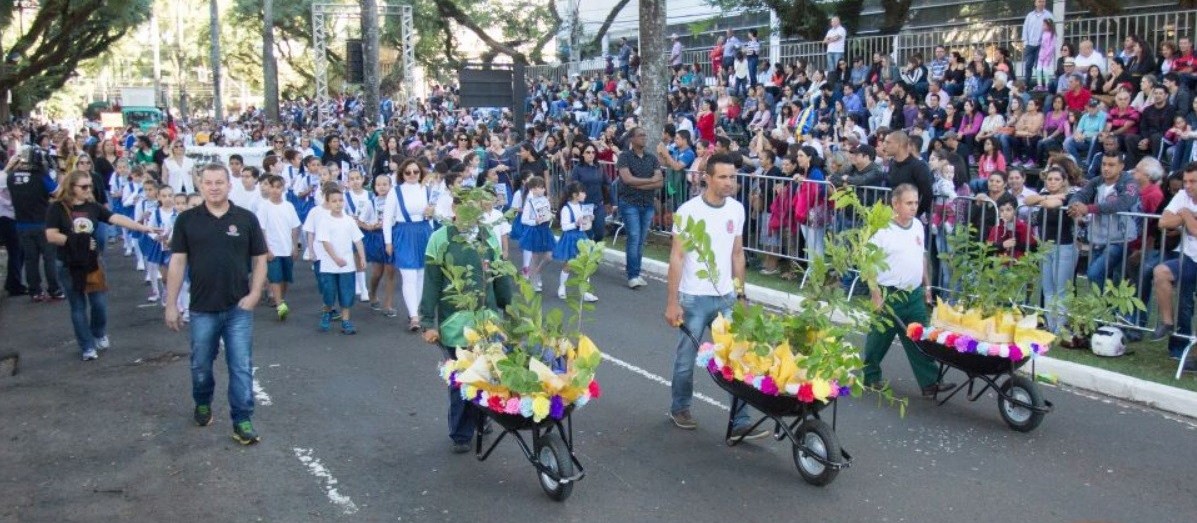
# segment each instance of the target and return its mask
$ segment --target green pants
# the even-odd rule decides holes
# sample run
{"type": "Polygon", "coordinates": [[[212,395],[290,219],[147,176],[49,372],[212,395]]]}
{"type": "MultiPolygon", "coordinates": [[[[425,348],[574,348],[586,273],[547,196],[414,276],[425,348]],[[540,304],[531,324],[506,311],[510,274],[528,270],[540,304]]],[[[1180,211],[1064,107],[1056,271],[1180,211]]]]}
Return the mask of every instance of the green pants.
{"type": "Polygon", "coordinates": [[[864,380],[866,384],[875,384],[881,380],[881,363],[888,351],[895,335],[899,336],[916,379],[920,387],[926,387],[935,383],[938,376],[938,368],[934,361],[920,352],[913,342],[905,334],[907,324],[915,322],[927,325],[929,317],[926,305],[923,300],[924,292],[921,286],[907,293],[893,292],[886,297],[886,302],[893,310],[894,316],[890,318],[892,324],[880,330],[875,329],[870,331],[866,339],[864,353],[864,380]]]}

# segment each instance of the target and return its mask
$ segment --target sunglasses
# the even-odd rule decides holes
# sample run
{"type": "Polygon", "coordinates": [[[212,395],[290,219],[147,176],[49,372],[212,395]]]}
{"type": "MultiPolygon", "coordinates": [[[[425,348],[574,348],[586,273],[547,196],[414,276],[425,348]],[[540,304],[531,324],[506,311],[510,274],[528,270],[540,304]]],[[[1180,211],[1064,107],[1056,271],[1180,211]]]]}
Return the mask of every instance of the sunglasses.
{"type": "Polygon", "coordinates": [[[413,170],[409,169],[410,170],[405,170],[404,173],[406,175],[417,175],[421,174],[421,171],[417,170],[413,170]]]}

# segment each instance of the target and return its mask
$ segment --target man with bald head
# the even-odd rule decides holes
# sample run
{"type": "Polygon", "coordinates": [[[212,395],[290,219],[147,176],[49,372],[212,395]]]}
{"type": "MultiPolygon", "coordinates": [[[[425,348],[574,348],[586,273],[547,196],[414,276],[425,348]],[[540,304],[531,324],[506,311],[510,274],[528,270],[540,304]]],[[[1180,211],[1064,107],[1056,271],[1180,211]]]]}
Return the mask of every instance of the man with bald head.
{"type": "Polygon", "coordinates": [[[1093,43],[1087,39],[1080,42],[1077,55],[1074,59],[1075,67],[1077,72],[1083,75],[1087,73],[1090,66],[1097,65],[1104,75],[1107,69],[1105,57],[1095,49],[1093,43]]]}
{"type": "Polygon", "coordinates": [[[918,190],[919,202],[917,216],[922,216],[927,214],[931,211],[933,178],[928,165],[912,152],[910,146],[910,138],[904,131],[896,131],[889,134],[883,143],[885,155],[891,159],[887,183],[888,187],[896,187],[904,183],[910,184],[918,190]]]}

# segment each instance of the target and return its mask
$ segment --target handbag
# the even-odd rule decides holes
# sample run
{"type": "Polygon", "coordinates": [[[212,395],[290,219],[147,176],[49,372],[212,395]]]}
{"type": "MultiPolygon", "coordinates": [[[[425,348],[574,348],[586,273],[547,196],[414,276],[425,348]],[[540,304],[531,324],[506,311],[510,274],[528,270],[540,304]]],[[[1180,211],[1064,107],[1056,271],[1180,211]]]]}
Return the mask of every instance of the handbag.
{"type": "Polygon", "coordinates": [[[97,268],[87,274],[86,278],[85,289],[85,293],[103,292],[108,290],[106,279],[106,274],[103,268],[102,264],[98,263],[97,268]]]}

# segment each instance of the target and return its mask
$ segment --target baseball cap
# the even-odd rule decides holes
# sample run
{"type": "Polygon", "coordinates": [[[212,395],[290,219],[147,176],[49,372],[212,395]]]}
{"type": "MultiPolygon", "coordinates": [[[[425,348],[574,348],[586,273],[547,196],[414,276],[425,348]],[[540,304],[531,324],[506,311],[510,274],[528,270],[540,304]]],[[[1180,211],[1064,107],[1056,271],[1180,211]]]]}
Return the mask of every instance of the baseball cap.
{"type": "Polygon", "coordinates": [[[944,140],[953,139],[959,140],[958,134],[954,130],[950,130],[946,132],[940,137],[944,140]]]}
{"type": "Polygon", "coordinates": [[[870,160],[874,160],[876,156],[875,148],[870,145],[866,144],[861,144],[852,149],[852,153],[857,154],[862,154],[867,156],[870,160]]]}
{"type": "Polygon", "coordinates": [[[1063,62],[1064,65],[1075,65],[1075,61],[1071,58],[1065,58],[1063,62]]]}
{"type": "Polygon", "coordinates": [[[1091,99],[1087,104],[1088,107],[1098,107],[1102,104],[1099,100],[1095,99],[1091,99]]]}

